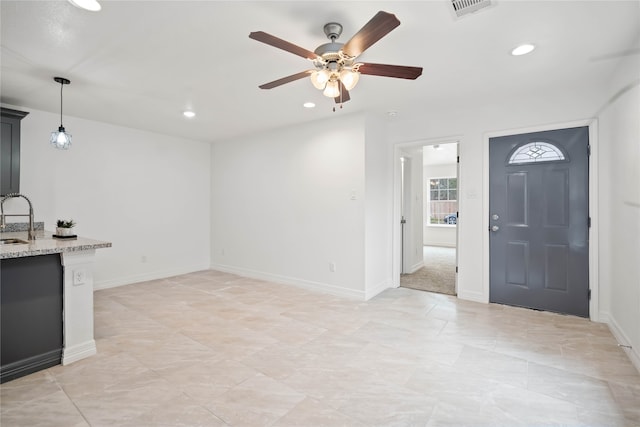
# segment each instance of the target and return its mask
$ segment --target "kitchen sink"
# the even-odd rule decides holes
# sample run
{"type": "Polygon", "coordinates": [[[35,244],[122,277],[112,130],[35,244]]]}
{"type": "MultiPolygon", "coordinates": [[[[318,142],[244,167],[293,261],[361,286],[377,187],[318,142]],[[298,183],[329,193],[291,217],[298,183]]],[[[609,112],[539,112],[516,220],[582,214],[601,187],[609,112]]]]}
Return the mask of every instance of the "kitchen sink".
{"type": "Polygon", "coordinates": [[[28,244],[28,241],[22,240],[23,239],[11,238],[4,238],[0,239],[0,245],[4,245],[23,244],[28,244]]]}

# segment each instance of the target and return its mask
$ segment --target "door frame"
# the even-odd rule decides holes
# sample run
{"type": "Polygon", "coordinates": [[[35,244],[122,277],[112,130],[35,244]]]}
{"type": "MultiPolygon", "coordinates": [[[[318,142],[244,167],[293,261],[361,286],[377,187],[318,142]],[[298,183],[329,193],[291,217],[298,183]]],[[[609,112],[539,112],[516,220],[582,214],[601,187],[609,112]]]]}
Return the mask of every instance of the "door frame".
{"type": "Polygon", "coordinates": [[[497,131],[485,132],[483,136],[483,214],[482,226],[483,232],[482,236],[483,246],[483,273],[482,277],[483,301],[489,304],[490,290],[489,213],[489,142],[490,138],[520,134],[576,127],[589,126],[589,135],[590,155],[588,160],[589,174],[589,203],[588,207],[591,220],[591,226],[589,230],[589,288],[591,292],[591,298],[589,304],[589,312],[590,320],[600,322],[599,303],[599,275],[598,271],[599,249],[598,236],[599,232],[598,165],[598,125],[596,118],[522,128],[515,128],[497,131]]]}
{"type": "MultiPolygon", "coordinates": [[[[458,148],[458,156],[460,151],[460,142],[463,135],[454,135],[435,138],[430,138],[399,142],[393,144],[393,206],[392,253],[392,282],[391,287],[396,288],[400,287],[402,238],[400,203],[401,203],[401,174],[400,161],[403,149],[424,146],[440,144],[456,143],[458,148]]],[[[456,231],[456,265],[457,265],[459,253],[460,237],[459,224],[457,224],[456,231]]],[[[458,161],[458,194],[461,194],[460,165],[458,161]]],[[[455,286],[456,294],[458,291],[458,275],[456,272],[455,279],[455,286]]]]}

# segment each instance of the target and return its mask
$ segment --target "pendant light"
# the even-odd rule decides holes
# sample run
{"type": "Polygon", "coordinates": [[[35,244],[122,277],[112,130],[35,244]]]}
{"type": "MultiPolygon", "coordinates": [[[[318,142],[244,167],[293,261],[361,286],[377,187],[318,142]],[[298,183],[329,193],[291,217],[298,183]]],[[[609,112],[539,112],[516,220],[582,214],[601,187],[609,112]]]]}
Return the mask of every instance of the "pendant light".
{"type": "Polygon", "coordinates": [[[60,97],[60,126],[57,131],[52,132],[50,140],[50,144],[56,148],[66,150],[70,148],[71,142],[71,135],[66,132],[64,127],[62,123],[63,101],[62,94],[63,86],[66,84],[70,84],[70,80],[60,77],[54,77],[54,81],[61,84],[60,97]]]}

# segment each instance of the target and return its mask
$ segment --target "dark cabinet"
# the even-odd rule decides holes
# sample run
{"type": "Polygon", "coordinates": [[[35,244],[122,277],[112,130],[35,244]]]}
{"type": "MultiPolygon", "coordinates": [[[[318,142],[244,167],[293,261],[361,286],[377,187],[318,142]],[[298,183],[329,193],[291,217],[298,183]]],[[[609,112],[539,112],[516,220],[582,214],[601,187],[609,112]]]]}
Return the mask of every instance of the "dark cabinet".
{"type": "Polygon", "coordinates": [[[0,383],[32,373],[61,363],[63,344],[63,270],[59,254],[5,259],[0,260],[1,321],[0,372],[0,383]]]}
{"type": "Polygon", "coordinates": [[[11,193],[18,193],[20,189],[20,121],[29,113],[2,107],[1,110],[1,129],[0,170],[0,195],[5,195],[11,193]]]}

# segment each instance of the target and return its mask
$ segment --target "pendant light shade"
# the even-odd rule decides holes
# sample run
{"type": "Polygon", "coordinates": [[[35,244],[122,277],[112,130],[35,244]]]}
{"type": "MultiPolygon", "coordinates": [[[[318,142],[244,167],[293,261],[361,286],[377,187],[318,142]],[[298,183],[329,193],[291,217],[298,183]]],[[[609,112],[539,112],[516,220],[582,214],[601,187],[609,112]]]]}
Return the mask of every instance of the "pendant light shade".
{"type": "Polygon", "coordinates": [[[65,129],[62,123],[63,102],[62,92],[64,84],[70,84],[70,80],[60,77],[54,77],[54,81],[61,84],[60,95],[60,125],[57,131],[52,132],[50,140],[50,144],[56,148],[65,150],[70,148],[71,142],[71,135],[65,131],[65,129]]]}
{"type": "Polygon", "coordinates": [[[52,132],[50,142],[55,148],[67,150],[71,144],[71,135],[66,132],[64,127],[60,125],[58,131],[52,132]]]}

